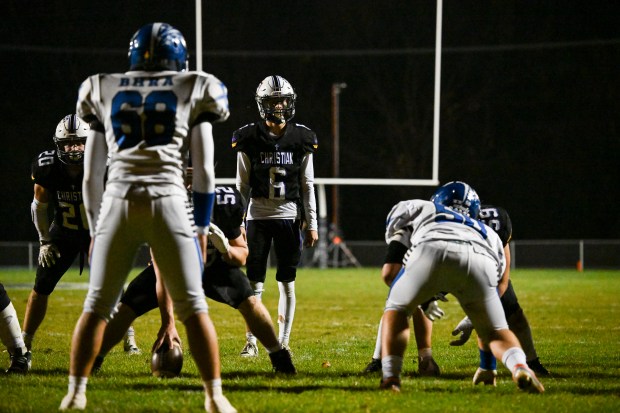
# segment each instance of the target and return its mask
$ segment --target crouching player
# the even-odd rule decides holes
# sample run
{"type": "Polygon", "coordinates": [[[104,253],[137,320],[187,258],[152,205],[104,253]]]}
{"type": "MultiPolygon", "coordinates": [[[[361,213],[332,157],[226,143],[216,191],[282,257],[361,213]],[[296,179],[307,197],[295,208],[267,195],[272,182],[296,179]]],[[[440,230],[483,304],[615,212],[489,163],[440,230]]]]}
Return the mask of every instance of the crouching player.
{"type": "MultiPolygon", "coordinates": [[[[209,298],[228,305],[239,310],[252,332],[265,347],[269,354],[274,371],[280,373],[295,374],[296,370],[292,362],[290,352],[279,343],[269,314],[262,302],[256,298],[248,280],[240,267],[244,265],[248,254],[248,250],[243,222],[244,210],[240,194],[234,187],[224,186],[216,186],[216,197],[206,250],[205,268],[202,279],[204,294],[209,298]]],[[[153,352],[165,343],[169,348],[175,343],[180,346],[180,338],[176,329],[173,314],[172,304],[164,292],[163,283],[157,282],[156,265],[150,265],[134,278],[123,295],[117,308],[117,312],[106,328],[101,349],[93,368],[93,372],[99,371],[105,356],[122,338],[127,328],[135,319],[159,306],[162,316],[162,325],[156,341],[153,346],[153,352]],[[158,302],[158,295],[163,298],[158,302]]]]}

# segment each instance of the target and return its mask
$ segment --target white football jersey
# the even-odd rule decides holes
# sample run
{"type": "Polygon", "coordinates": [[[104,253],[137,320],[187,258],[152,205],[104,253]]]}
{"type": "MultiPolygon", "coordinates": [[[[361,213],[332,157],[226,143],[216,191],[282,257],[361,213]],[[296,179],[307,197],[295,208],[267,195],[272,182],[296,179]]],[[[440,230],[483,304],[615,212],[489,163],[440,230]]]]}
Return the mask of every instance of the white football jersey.
{"type": "Polygon", "coordinates": [[[80,87],[76,113],[90,122],[94,117],[103,124],[108,148],[108,173],[106,187],[121,196],[133,184],[144,184],[152,195],[166,195],[172,192],[184,195],[186,191],[183,178],[187,164],[189,147],[189,130],[201,121],[218,122],[226,120],[229,115],[227,90],[224,84],[214,76],[206,73],[193,71],[187,72],[163,71],[157,72],[132,71],[124,73],[92,75],[80,87]]]}
{"type": "Polygon", "coordinates": [[[438,240],[465,242],[472,244],[474,249],[489,256],[497,261],[498,266],[501,270],[500,275],[504,272],[505,262],[503,245],[498,235],[489,227],[481,222],[430,201],[416,199],[412,200],[401,201],[393,207],[387,217],[385,239],[387,244],[393,241],[399,242],[410,249],[423,242],[438,240]]]}

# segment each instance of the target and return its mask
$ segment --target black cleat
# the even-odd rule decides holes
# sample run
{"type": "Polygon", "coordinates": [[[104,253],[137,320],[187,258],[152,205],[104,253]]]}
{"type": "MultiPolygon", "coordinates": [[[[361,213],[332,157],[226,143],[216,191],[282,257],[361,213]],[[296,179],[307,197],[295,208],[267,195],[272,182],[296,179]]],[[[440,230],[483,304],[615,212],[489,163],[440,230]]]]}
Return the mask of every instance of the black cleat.
{"type": "Polygon", "coordinates": [[[527,362],[528,367],[538,375],[541,376],[548,376],[551,374],[541,363],[538,357],[533,360],[527,362]]]}
{"type": "Polygon", "coordinates": [[[273,368],[276,373],[280,373],[289,374],[293,375],[297,373],[296,369],[293,364],[289,350],[284,348],[276,352],[268,354],[269,355],[273,368]]]}
{"type": "Polygon", "coordinates": [[[11,374],[27,374],[31,367],[31,352],[27,351],[23,355],[21,349],[17,349],[15,354],[10,355],[10,360],[11,362],[9,367],[6,371],[6,373],[11,374]]]}
{"type": "Polygon", "coordinates": [[[380,359],[378,359],[372,358],[371,362],[367,365],[363,372],[364,373],[371,373],[378,372],[382,370],[382,364],[380,359]]]}

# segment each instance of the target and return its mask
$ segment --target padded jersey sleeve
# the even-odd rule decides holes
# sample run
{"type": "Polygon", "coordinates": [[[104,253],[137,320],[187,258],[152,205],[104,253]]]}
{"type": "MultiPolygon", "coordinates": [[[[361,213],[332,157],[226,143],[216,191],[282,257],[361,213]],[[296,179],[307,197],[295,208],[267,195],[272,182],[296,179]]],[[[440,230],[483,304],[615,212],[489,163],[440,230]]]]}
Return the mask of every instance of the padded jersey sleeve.
{"type": "Polygon", "coordinates": [[[230,115],[227,89],[223,82],[213,75],[199,72],[201,75],[197,77],[193,93],[195,109],[197,110],[192,111],[195,115],[189,122],[190,128],[200,123],[205,122],[215,123],[227,120],[230,115]]]}

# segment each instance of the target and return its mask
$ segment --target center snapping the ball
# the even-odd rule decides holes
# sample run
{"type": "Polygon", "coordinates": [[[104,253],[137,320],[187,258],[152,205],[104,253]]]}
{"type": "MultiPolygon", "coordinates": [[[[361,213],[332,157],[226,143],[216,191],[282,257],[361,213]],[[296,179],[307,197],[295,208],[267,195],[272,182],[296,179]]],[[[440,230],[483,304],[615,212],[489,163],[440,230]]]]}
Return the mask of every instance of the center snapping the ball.
{"type": "Polygon", "coordinates": [[[183,353],[181,347],[174,344],[171,350],[166,344],[164,344],[156,351],[152,353],[151,364],[151,369],[153,376],[161,378],[171,378],[179,376],[183,365],[183,353]]]}

